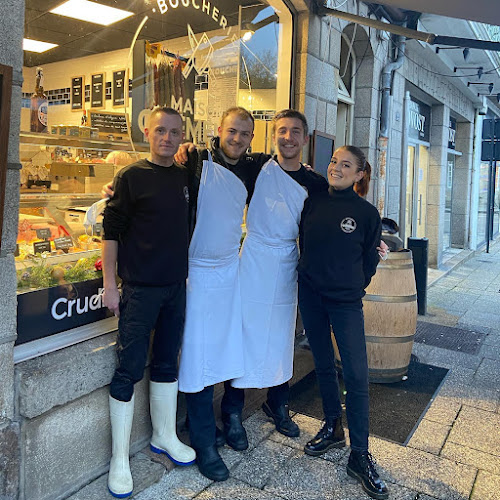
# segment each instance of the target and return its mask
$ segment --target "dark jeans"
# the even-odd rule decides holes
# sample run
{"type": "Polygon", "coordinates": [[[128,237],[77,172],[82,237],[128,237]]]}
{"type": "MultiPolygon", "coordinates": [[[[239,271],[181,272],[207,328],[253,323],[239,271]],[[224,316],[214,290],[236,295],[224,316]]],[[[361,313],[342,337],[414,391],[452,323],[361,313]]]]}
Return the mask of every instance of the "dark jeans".
{"type": "Polygon", "coordinates": [[[341,416],[341,403],[330,328],[332,327],[339,350],[342,362],[344,380],[347,392],[346,401],[346,409],[351,447],[354,451],[368,451],[369,419],[368,371],[364,328],[364,322],[361,300],[351,303],[341,303],[330,300],[317,293],[310,285],[299,279],[299,306],[309,343],[313,354],[318,382],[322,398],[325,417],[335,418],[341,416]]]}
{"type": "Polygon", "coordinates": [[[119,331],[117,339],[117,351],[118,363],[110,387],[110,393],[113,398],[122,401],[130,401],[133,393],[134,384],[143,378],[150,342],[151,330],[155,330],[153,341],[150,375],[152,381],[162,383],[175,382],[178,372],[178,356],[181,344],[184,326],[186,302],[186,289],[185,280],[178,283],[161,287],[156,287],[124,285],[120,305],[119,331]]]}
{"type": "MultiPolygon", "coordinates": [[[[215,445],[215,429],[216,425],[213,407],[214,386],[210,386],[204,388],[201,392],[195,393],[185,393],[186,399],[189,422],[189,429],[191,444],[194,449],[215,445]]],[[[245,395],[244,390],[232,387],[229,380],[224,383],[225,391],[221,403],[221,412],[226,414],[237,413],[241,414],[244,406],[245,395]]],[[[268,403],[274,411],[278,406],[288,403],[289,395],[289,386],[287,382],[278,386],[269,388],[268,391],[268,403]]]]}

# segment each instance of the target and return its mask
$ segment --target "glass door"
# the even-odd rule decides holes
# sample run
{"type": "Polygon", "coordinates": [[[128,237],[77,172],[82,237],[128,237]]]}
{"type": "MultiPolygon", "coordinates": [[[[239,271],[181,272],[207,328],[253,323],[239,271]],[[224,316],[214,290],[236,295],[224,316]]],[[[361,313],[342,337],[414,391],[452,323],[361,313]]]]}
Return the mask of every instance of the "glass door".
{"type": "Polygon", "coordinates": [[[429,158],[429,151],[427,146],[418,143],[418,145],[408,145],[408,159],[406,185],[405,233],[405,237],[411,236],[421,238],[426,236],[427,198],[427,182],[429,158]]]}
{"type": "Polygon", "coordinates": [[[419,154],[417,159],[418,163],[418,171],[416,201],[418,205],[416,209],[417,213],[416,230],[416,235],[418,238],[422,238],[426,236],[427,197],[427,181],[429,158],[428,147],[419,144],[419,154]]]}
{"type": "Polygon", "coordinates": [[[408,148],[407,173],[406,184],[406,193],[405,216],[405,237],[413,236],[412,230],[413,224],[413,210],[414,206],[413,197],[414,174],[415,156],[415,146],[410,145],[408,148]]]}
{"type": "Polygon", "coordinates": [[[448,154],[447,163],[446,181],[445,200],[445,212],[444,229],[443,246],[443,250],[446,250],[451,247],[451,229],[452,207],[453,176],[454,169],[455,165],[455,154],[448,154]]]}

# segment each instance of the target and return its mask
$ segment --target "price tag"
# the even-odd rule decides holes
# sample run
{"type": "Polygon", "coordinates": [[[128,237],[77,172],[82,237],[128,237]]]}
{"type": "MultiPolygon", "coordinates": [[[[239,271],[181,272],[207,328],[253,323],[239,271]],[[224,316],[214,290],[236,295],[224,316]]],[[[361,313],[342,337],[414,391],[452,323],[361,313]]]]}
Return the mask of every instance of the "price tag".
{"type": "Polygon", "coordinates": [[[93,234],[96,236],[101,236],[103,228],[102,223],[97,223],[93,225],[93,234]]]}
{"type": "Polygon", "coordinates": [[[55,248],[67,251],[69,248],[73,247],[73,242],[70,236],[65,236],[63,237],[55,238],[54,240],[55,248]]]}
{"type": "Polygon", "coordinates": [[[51,242],[49,241],[45,241],[41,242],[36,242],[33,244],[34,250],[34,254],[46,252],[50,252],[51,250],[51,242]]]}
{"type": "Polygon", "coordinates": [[[36,234],[38,238],[43,239],[49,239],[51,236],[52,235],[50,229],[48,228],[43,228],[39,229],[36,229],[36,234]]]}

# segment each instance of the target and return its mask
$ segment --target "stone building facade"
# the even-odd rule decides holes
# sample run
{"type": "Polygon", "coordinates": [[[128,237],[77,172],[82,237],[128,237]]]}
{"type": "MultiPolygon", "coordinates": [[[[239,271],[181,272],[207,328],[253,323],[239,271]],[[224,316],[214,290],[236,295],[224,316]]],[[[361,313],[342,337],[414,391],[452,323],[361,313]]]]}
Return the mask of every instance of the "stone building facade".
{"type": "MultiPolygon", "coordinates": [[[[477,143],[481,128],[478,102],[462,83],[453,84],[450,79],[439,75],[439,60],[418,42],[408,41],[402,66],[393,73],[390,96],[389,138],[382,172],[380,153],[381,78],[385,66],[393,60],[392,42],[386,33],[336,18],[316,16],[314,2],[292,1],[287,3],[294,17],[293,70],[290,105],[304,112],[312,129],[336,136],[336,145],[351,142],[364,150],[374,170],[368,201],[383,208],[383,213],[403,226],[408,210],[407,184],[409,146],[422,147],[422,154],[428,156],[426,167],[426,227],[423,235],[429,239],[430,264],[438,267],[443,260],[445,224],[451,224],[450,247],[475,248],[473,220],[477,209],[477,166],[479,162],[477,143]],[[429,109],[429,139],[414,143],[409,136],[411,102],[417,100],[429,109]],[[455,156],[452,187],[454,203],[450,221],[446,219],[446,187],[448,170],[450,115],[456,123],[455,151],[462,153],[455,156]]],[[[7,181],[0,265],[0,500],[53,500],[66,498],[84,485],[107,471],[110,455],[110,431],[107,401],[108,387],[114,368],[116,331],[112,329],[94,338],[15,363],[16,315],[16,275],[14,261],[19,209],[19,141],[23,55],[22,51],[24,0],[4,0],[0,5],[0,63],[14,68],[7,173],[7,181]]],[[[147,444],[150,434],[147,383],[143,380],[137,388],[131,451],[136,452],[147,444]]],[[[349,0],[342,9],[368,17],[368,5],[356,0],[349,0]]],[[[303,160],[308,161],[310,151],[306,148],[303,160]]],[[[419,182],[418,172],[410,182],[419,182]]]]}

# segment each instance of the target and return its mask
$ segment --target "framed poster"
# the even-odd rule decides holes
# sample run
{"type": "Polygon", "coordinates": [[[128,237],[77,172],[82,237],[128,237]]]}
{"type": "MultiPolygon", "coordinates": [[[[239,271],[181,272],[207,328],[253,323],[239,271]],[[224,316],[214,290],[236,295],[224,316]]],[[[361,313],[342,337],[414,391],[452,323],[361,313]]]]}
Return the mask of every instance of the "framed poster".
{"type": "Polygon", "coordinates": [[[85,92],[84,81],[84,76],[78,76],[76,77],[72,77],[71,82],[71,110],[73,111],[82,110],[84,105],[84,101],[85,97],[84,96],[85,92]]]}
{"type": "Polygon", "coordinates": [[[105,73],[100,73],[96,74],[92,74],[91,79],[90,100],[91,108],[102,108],[104,105],[104,96],[105,88],[104,90],[105,80],[105,73]]]}
{"type": "Polygon", "coordinates": [[[112,99],[113,107],[123,107],[125,104],[125,100],[127,97],[127,90],[128,82],[126,76],[126,70],[121,70],[113,72],[112,89],[112,99]]]}
{"type": "Polygon", "coordinates": [[[0,64],[0,247],[1,245],[1,237],[2,233],[6,183],[7,165],[7,156],[9,136],[12,84],[12,67],[6,66],[0,64]]]}
{"type": "Polygon", "coordinates": [[[327,178],[327,169],[335,148],[335,136],[316,130],[313,131],[310,151],[310,164],[315,170],[326,178],[327,178]]]}

